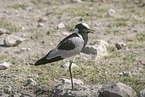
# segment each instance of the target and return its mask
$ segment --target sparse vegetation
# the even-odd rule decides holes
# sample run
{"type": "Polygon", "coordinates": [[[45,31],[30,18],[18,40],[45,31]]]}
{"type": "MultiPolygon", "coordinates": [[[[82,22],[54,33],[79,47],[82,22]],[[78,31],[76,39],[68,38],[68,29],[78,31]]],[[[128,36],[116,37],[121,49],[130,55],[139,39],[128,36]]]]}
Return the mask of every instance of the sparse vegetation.
{"type": "Polygon", "coordinates": [[[23,4],[16,4],[12,5],[9,5],[8,7],[16,9],[21,9],[19,8],[23,9],[27,9],[25,8],[29,7],[29,5],[23,4]]]}
{"type": "Polygon", "coordinates": [[[11,22],[5,21],[0,21],[0,26],[1,28],[5,28],[9,30],[11,32],[18,32],[20,29],[20,27],[16,25],[11,22]]]}
{"type": "MultiPolygon", "coordinates": [[[[97,60],[82,60],[82,56],[78,56],[75,61],[76,64],[80,63],[84,65],[78,65],[80,68],[72,68],[73,79],[74,78],[82,80],[86,84],[94,84],[98,83],[103,85],[117,82],[121,82],[130,86],[136,91],[138,95],[141,90],[144,89],[145,79],[145,75],[144,60],[145,56],[144,52],[145,44],[145,22],[144,18],[145,14],[144,7],[140,7],[141,3],[137,4],[133,3],[137,0],[124,0],[122,1],[118,0],[114,1],[114,0],[105,1],[105,3],[101,1],[92,0],[91,1],[82,0],[82,3],[72,3],[68,1],[55,0],[52,2],[49,0],[31,0],[31,2],[25,2],[21,0],[22,4],[17,4],[17,1],[13,0],[9,3],[2,3],[8,1],[2,0],[0,3],[1,7],[0,11],[2,12],[0,16],[0,27],[8,30],[11,32],[18,32],[16,33],[11,33],[23,37],[27,39],[20,46],[14,47],[3,47],[3,45],[0,45],[0,63],[7,62],[11,63],[11,66],[7,69],[0,72],[2,74],[15,75],[7,79],[1,76],[0,84],[5,86],[10,85],[14,91],[24,90],[20,88],[26,81],[27,78],[31,78],[35,80],[40,88],[45,89],[53,89],[57,85],[57,81],[62,78],[70,78],[68,71],[60,67],[63,62],[58,62],[37,67],[32,65],[34,62],[46,54],[49,50],[54,48],[59,41],[64,38],[61,32],[64,32],[64,29],[55,29],[58,24],[63,22],[65,25],[65,29],[69,32],[74,31],[75,24],[79,22],[84,22],[88,23],[90,27],[96,31],[94,34],[89,34],[89,42],[96,41],[94,40],[102,39],[108,42],[110,46],[107,48],[109,55],[97,60]],[[128,49],[115,50],[115,43],[121,41],[127,44],[128,49]],[[37,27],[39,18],[47,15],[47,20],[42,27],[37,27]],[[106,15],[106,11],[111,8],[116,10],[113,16],[106,15]],[[132,72],[130,76],[121,76],[118,74],[124,71],[132,72]],[[25,50],[21,53],[17,53],[23,48],[30,48],[30,50],[25,50]],[[16,25],[20,23],[23,25],[23,29],[20,25],[16,25]],[[31,7],[30,10],[24,10],[29,7],[31,7]]],[[[3,41],[3,37],[8,34],[2,34],[0,37],[0,41],[3,41]]],[[[34,88],[29,88],[25,87],[27,91],[31,90],[31,94],[34,88]]],[[[142,0],[138,0],[139,2],[143,2],[142,0]]]]}

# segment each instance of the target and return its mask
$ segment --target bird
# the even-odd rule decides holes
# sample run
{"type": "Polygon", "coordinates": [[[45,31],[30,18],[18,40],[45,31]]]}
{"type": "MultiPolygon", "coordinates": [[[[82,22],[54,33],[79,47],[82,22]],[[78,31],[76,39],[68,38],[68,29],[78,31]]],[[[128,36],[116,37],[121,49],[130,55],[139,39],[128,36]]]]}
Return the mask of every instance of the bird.
{"type": "Polygon", "coordinates": [[[36,61],[34,65],[37,66],[41,65],[45,65],[45,64],[54,62],[69,58],[70,58],[69,62],[69,68],[71,82],[72,88],[73,91],[73,82],[71,70],[71,66],[74,60],[74,56],[75,56],[81,52],[86,45],[88,41],[88,33],[94,33],[94,30],[90,29],[88,25],[85,23],[78,23],[75,27],[74,32],[65,38],[53,49],[48,52],[48,54],[37,61],[36,61]],[[73,58],[71,60],[70,56],[71,57],[73,58]]]}

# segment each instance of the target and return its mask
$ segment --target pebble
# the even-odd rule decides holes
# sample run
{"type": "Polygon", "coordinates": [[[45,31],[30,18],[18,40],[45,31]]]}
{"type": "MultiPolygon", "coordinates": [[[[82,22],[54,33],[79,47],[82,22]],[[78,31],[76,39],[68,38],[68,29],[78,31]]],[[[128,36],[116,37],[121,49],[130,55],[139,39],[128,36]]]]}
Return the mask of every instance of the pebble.
{"type": "MultiPolygon", "coordinates": [[[[75,79],[73,77],[73,83],[79,85],[83,85],[84,84],[81,80],[75,79]]],[[[66,83],[67,83],[71,84],[71,80],[69,79],[61,78],[63,79],[59,79],[63,81],[61,82],[65,84],[66,83]]]]}
{"type": "Polygon", "coordinates": [[[70,35],[69,34],[68,32],[63,32],[62,34],[66,36],[70,35]]]}
{"type": "Polygon", "coordinates": [[[109,16],[114,16],[115,12],[115,10],[113,9],[109,9],[108,8],[107,13],[109,16]]]}
{"type": "Polygon", "coordinates": [[[32,49],[28,48],[21,48],[21,51],[30,51],[32,49]]]}
{"type": "Polygon", "coordinates": [[[45,25],[42,23],[38,23],[38,27],[43,27],[45,25]]]}
{"type": "Polygon", "coordinates": [[[38,22],[46,22],[47,21],[47,17],[43,17],[39,19],[38,22]]]}
{"type": "Polygon", "coordinates": [[[131,76],[131,72],[126,71],[124,71],[118,74],[121,76],[131,76]]]}
{"type": "Polygon", "coordinates": [[[72,3],[82,3],[82,0],[71,0],[72,3]]]}
{"type": "Polygon", "coordinates": [[[0,35],[8,33],[7,34],[10,32],[8,30],[1,28],[0,29],[0,35]]]}
{"type": "Polygon", "coordinates": [[[116,43],[115,45],[118,50],[123,48],[127,46],[126,45],[125,43],[116,43]]]}
{"type": "Polygon", "coordinates": [[[34,86],[38,84],[31,78],[30,78],[28,79],[27,80],[27,81],[25,85],[23,86],[28,86],[29,85],[34,86]]]}
{"type": "Polygon", "coordinates": [[[12,35],[8,35],[8,37],[7,35],[3,41],[5,46],[11,47],[16,46],[17,46],[24,41],[23,40],[23,39],[17,36],[12,35]]]}
{"type": "Polygon", "coordinates": [[[10,65],[9,63],[5,62],[1,64],[0,65],[0,70],[4,70],[8,68],[10,65]]]}
{"type": "Polygon", "coordinates": [[[65,28],[65,25],[63,23],[60,23],[60,25],[59,23],[57,27],[58,29],[65,28]]]}

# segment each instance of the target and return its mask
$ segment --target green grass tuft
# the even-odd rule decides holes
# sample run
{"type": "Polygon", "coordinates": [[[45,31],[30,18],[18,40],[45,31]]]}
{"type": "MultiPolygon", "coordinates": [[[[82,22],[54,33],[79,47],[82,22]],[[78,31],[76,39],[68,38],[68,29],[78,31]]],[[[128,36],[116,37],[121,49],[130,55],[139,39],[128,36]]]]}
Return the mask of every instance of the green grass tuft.
{"type": "Polygon", "coordinates": [[[29,7],[29,5],[21,4],[15,4],[13,5],[9,5],[8,7],[16,9],[27,9],[25,8],[29,7]]]}
{"type": "Polygon", "coordinates": [[[6,21],[0,21],[0,27],[8,29],[10,32],[18,32],[19,31],[21,27],[14,24],[10,22],[6,21]]]}

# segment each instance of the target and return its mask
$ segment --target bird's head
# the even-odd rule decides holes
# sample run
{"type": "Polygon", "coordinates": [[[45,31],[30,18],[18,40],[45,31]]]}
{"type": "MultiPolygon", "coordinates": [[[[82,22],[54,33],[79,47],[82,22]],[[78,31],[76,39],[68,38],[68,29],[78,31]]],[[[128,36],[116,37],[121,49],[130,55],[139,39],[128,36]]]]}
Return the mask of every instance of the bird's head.
{"type": "Polygon", "coordinates": [[[94,30],[90,29],[88,25],[85,23],[80,23],[76,25],[75,30],[74,32],[77,33],[81,34],[88,33],[94,33],[94,30]]]}

